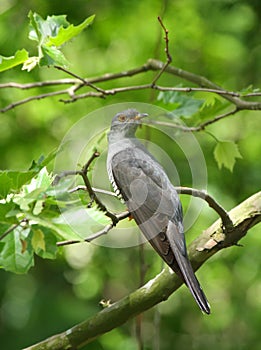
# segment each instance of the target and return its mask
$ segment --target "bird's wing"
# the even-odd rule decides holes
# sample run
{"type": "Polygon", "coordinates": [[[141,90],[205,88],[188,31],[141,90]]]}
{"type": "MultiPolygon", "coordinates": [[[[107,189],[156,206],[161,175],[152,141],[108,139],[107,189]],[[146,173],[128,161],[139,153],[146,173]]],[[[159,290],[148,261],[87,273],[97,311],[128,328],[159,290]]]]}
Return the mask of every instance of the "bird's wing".
{"type": "Polygon", "coordinates": [[[186,254],[185,240],[183,235],[182,216],[181,207],[178,196],[174,188],[169,181],[163,170],[155,160],[151,158],[146,154],[141,154],[134,149],[128,149],[118,153],[112,158],[111,167],[114,180],[132,216],[147,239],[158,253],[172,269],[183,278],[179,267],[177,263],[168,238],[166,234],[168,224],[170,219],[177,222],[177,232],[181,231],[174,239],[182,254],[186,254]]]}

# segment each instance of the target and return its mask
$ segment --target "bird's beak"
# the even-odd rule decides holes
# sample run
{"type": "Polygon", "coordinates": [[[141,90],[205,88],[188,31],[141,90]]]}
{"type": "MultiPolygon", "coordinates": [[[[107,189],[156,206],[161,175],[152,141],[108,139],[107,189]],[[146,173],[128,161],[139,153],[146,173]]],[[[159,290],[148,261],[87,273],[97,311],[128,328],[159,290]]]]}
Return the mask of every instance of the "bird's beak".
{"type": "Polygon", "coordinates": [[[134,120],[138,120],[138,121],[146,117],[148,117],[148,114],[146,113],[138,113],[134,118],[134,120]]]}

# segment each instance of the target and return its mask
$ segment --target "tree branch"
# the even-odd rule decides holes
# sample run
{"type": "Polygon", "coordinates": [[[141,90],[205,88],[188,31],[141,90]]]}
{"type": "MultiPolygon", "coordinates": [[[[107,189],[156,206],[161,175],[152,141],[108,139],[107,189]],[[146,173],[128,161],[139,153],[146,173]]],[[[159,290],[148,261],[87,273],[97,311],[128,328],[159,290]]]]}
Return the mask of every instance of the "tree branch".
{"type": "MultiPolygon", "coordinates": [[[[160,274],[143,286],[127,296],[111,305],[85,321],[63,332],[29,347],[23,350],[68,350],[79,349],[86,344],[91,342],[101,335],[125,323],[126,321],[151,308],[162,301],[167,300],[170,295],[181,286],[182,282],[169,268],[165,268],[160,274]]],[[[230,211],[229,215],[234,223],[234,228],[229,233],[224,234],[221,228],[221,223],[220,219],[218,220],[193,241],[188,250],[190,259],[195,270],[196,270],[207,260],[213,255],[224,248],[237,244],[240,239],[246,235],[247,231],[261,221],[261,192],[258,192],[230,211]]]]}
{"type": "MultiPolygon", "coordinates": [[[[112,221],[111,223],[107,225],[101,230],[88,237],[83,240],[71,240],[61,241],[56,243],[57,246],[63,246],[68,245],[85,242],[89,242],[88,243],[99,237],[108,233],[115,225],[112,221]]],[[[115,217],[117,220],[117,222],[126,218],[130,216],[130,212],[126,211],[119,214],[115,215],[115,217]]]]}
{"type": "MultiPolygon", "coordinates": [[[[211,196],[207,192],[187,187],[175,187],[178,193],[191,195],[195,197],[198,197],[206,201],[211,208],[217,212],[221,219],[223,227],[225,232],[229,232],[233,227],[233,223],[226,210],[211,196]]],[[[108,233],[118,222],[130,216],[130,213],[128,211],[118,214],[111,214],[116,218],[114,223],[106,225],[103,229],[84,239],[80,240],[69,240],[57,242],[56,246],[62,246],[80,243],[84,242],[90,242],[95,239],[103,235],[108,233]]],[[[80,185],[68,191],[72,193],[76,191],[82,190],[93,193],[100,193],[111,196],[116,197],[118,196],[113,192],[95,188],[89,189],[85,186],[80,185]]],[[[60,177],[70,175],[75,175],[79,172],[72,171],[68,171],[61,174],[60,177]]],[[[92,157],[86,164],[87,169],[92,160],[92,157]]],[[[97,200],[101,203],[99,199],[97,200]]]]}
{"type": "Polygon", "coordinates": [[[217,212],[221,219],[223,225],[227,233],[228,232],[233,228],[233,222],[230,217],[226,210],[211,196],[205,191],[202,191],[187,187],[175,187],[178,193],[184,194],[188,194],[203,199],[207,202],[209,206],[217,212]]]}
{"type": "MultiPolygon", "coordinates": [[[[104,212],[106,216],[110,218],[112,221],[112,226],[115,226],[118,222],[119,220],[116,215],[107,210],[106,206],[100,201],[92,187],[88,178],[87,173],[91,164],[94,160],[95,158],[99,157],[100,153],[96,151],[95,150],[90,158],[82,168],[81,170],[71,171],[66,171],[62,173],[59,175],[57,175],[53,183],[55,186],[59,182],[61,178],[68,176],[75,175],[80,175],[84,181],[85,187],[89,194],[91,199],[90,204],[89,202],[88,207],[91,207],[92,203],[95,202],[100,210],[104,212]]],[[[78,241],[72,241],[70,242],[77,243],[79,242],[78,241]]]]}
{"type": "MultiPolygon", "coordinates": [[[[102,98],[124,92],[151,89],[161,91],[178,91],[186,93],[196,91],[200,91],[218,94],[222,97],[227,100],[236,107],[232,110],[224,113],[197,126],[191,127],[186,127],[170,123],[168,125],[172,127],[177,127],[184,131],[198,132],[205,129],[205,127],[229,116],[233,115],[242,110],[250,110],[254,111],[261,110],[261,102],[255,101],[246,101],[245,98],[250,97],[259,97],[261,93],[257,92],[246,94],[240,94],[236,92],[226,90],[204,77],[181,69],[177,67],[170,65],[171,61],[168,44],[168,31],[165,27],[162,22],[160,22],[165,34],[165,49],[167,60],[165,63],[155,59],[149,59],[146,63],[139,67],[122,72],[105,74],[99,77],[89,78],[82,78],[75,74],[65,69],[58,68],[77,79],[65,79],[41,82],[22,84],[13,82],[0,84],[0,88],[6,88],[29,89],[37,87],[67,85],[71,85],[69,88],[36,95],[11,103],[0,110],[3,113],[26,103],[36,100],[48,98],[56,96],[67,95],[69,98],[60,99],[61,102],[68,103],[74,102],[80,99],[91,98],[102,98]],[[105,90],[93,84],[134,76],[138,74],[147,72],[148,71],[159,71],[155,78],[149,83],[141,85],[136,85],[117,87],[105,90]],[[179,77],[189,82],[197,85],[199,87],[182,87],[164,86],[156,85],[156,82],[163,73],[171,74],[179,77]],[[89,87],[93,90],[78,94],[76,92],[85,87],[89,87]]],[[[160,121],[156,123],[163,125],[160,121]]],[[[164,125],[167,125],[164,121],[164,125]]]]}

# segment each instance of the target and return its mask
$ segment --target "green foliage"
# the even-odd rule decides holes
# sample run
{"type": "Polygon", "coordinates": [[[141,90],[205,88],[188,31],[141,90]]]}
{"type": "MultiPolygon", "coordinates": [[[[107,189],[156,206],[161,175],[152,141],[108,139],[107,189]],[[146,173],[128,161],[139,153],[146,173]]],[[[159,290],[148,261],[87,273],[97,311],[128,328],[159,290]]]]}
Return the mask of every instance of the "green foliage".
{"type": "Polygon", "coordinates": [[[65,194],[68,187],[66,182],[58,187],[58,192],[54,190],[52,185],[54,177],[48,173],[46,166],[57,154],[59,150],[54,150],[46,157],[41,156],[37,162],[33,162],[29,171],[2,171],[0,174],[0,193],[1,197],[0,208],[0,221],[2,224],[0,231],[3,236],[1,243],[0,263],[1,267],[8,271],[19,273],[26,273],[30,267],[34,266],[34,253],[44,258],[55,259],[57,250],[56,243],[58,238],[68,239],[68,237],[75,237],[70,230],[63,230],[60,224],[56,224],[52,221],[60,215],[60,208],[66,206],[66,201],[59,201],[57,198],[57,193],[61,196],[65,194]]]}
{"type": "Polygon", "coordinates": [[[175,118],[183,117],[188,118],[190,118],[198,112],[202,106],[204,102],[204,100],[196,99],[192,97],[187,96],[179,92],[175,91],[169,91],[163,92],[161,91],[158,96],[158,101],[162,101],[164,105],[164,107],[169,109],[172,113],[168,115],[168,117],[175,118]]]}
{"type": "Polygon", "coordinates": [[[30,228],[17,227],[11,232],[8,235],[3,241],[3,246],[1,247],[0,262],[0,266],[7,271],[18,273],[25,273],[34,265],[33,252],[33,248],[31,242],[31,232],[30,228]]]}
{"type": "MultiPolygon", "coordinates": [[[[152,92],[139,90],[107,97],[107,99],[89,99],[66,105],[59,103],[57,98],[35,101],[1,115],[0,136],[1,169],[26,169],[32,164],[30,172],[26,170],[19,180],[11,172],[24,172],[17,170],[2,172],[0,207],[1,235],[24,217],[29,218],[9,234],[0,244],[0,252],[5,254],[1,262],[9,270],[27,274],[15,275],[0,269],[1,329],[1,343],[4,348],[12,350],[25,347],[69,327],[100,310],[99,301],[103,298],[117,300],[139,285],[139,254],[136,248],[118,249],[85,244],[80,244],[64,249],[57,255],[56,240],[72,238],[73,231],[65,221],[61,211],[72,211],[73,201],[84,206],[89,199],[85,194],[67,197],[67,190],[70,186],[68,179],[44,191],[28,205],[29,211],[23,211],[8,195],[21,195],[22,187],[35,178],[45,164],[43,159],[31,162],[42,153],[46,154],[60,143],[62,138],[69,128],[84,115],[107,104],[128,101],[152,102],[152,92]],[[35,258],[36,254],[44,258],[56,257],[55,262],[35,258]],[[15,265],[15,248],[19,267],[15,265]]],[[[158,344],[162,350],[169,350],[174,346],[180,349],[216,349],[233,350],[260,349],[260,334],[260,235],[256,226],[245,238],[243,249],[232,248],[211,259],[197,274],[212,305],[212,317],[201,317],[185,287],[155,310],[145,313],[143,320],[144,347],[149,349],[158,344]]],[[[246,85],[260,86],[261,68],[260,50],[258,50],[261,3],[223,0],[214,2],[189,0],[185,2],[167,2],[163,19],[169,31],[170,47],[174,65],[205,76],[227,89],[239,91],[244,94],[258,91],[254,88],[241,90],[246,85]]],[[[84,23],[85,14],[97,13],[96,29],[84,32],[69,44],[63,46],[64,57],[73,65],[72,70],[83,77],[121,71],[142,65],[150,56],[165,60],[164,43],[159,44],[162,33],[156,19],[161,12],[161,4],[157,1],[139,1],[95,2],[77,1],[49,2],[32,0],[29,5],[46,20],[48,14],[68,14],[71,23],[84,23]]],[[[212,153],[215,142],[204,133],[197,134],[207,163],[209,179],[208,190],[228,210],[257,190],[260,184],[260,157],[261,141],[259,133],[260,123],[258,112],[242,112],[207,128],[220,140],[235,140],[244,157],[237,165],[236,175],[229,172],[222,166],[219,171],[212,153]]],[[[10,57],[18,48],[27,47],[25,18],[29,10],[24,2],[14,0],[1,3],[0,37],[1,53],[10,57]]],[[[187,125],[196,125],[223,112],[227,107],[218,96],[205,93],[186,94],[182,96],[206,101],[192,113],[187,110],[183,111],[187,125]]],[[[136,344],[130,323],[104,336],[82,349],[123,348],[135,348],[136,344]]],[[[34,82],[61,78],[60,72],[46,69],[35,69],[29,74],[19,70],[9,69],[2,76],[3,81],[34,82]]],[[[217,216],[206,207],[187,235],[189,240],[210,225],[217,216]]],[[[158,273],[162,263],[146,245],[145,259],[148,266],[146,280],[158,273]]],[[[172,145],[164,139],[164,145],[175,161],[178,168],[182,185],[191,185],[182,166],[183,154],[172,153],[172,145]]],[[[1,92],[1,106],[32,95],[26,90],[17,92],[9,89],[1,92]]],[[[161,82],[169,86],[179,86],[179,80],[167,74],[161,76],[161,82]]],[[[23,67],[30,70],[39,64],[39,55],[31,56],[23,67]]],[[[123,79],[103,84],[109,88],[123,86],[123,79]]],[[[131,78],[135,84],[145,83],[140,75],[131,78]]],[[[32,94],[40,94],[44,90],[36,87],[32,94]]],[[[97,232],[90,224],[85,232],[97,232]]],[[[176,106],[168,108],[162,101],[156,101],[174,112],[176,106]]],[[[60,50],[57,40],[50,47],[60,50]]],[[[92,208],[92,215],[103,214],[92,208]]],[[[61,32],[71,26],[60,26],[61,32]]],[[[104,173],[102,185],[108,180],[104,173]]],[[[156,142],[163,141],[158,135],[156,142]]],[[[120,234],[117,240],[125,239],[120,234]]],[[[39,44],[34,40],[31,44],[39,44]]]]}
{"type": "Polygon", "coordinates": [[[0,56],[0,72],[10,69],[14,67],[23,63],[28,60],[28,52],[24,49],[16,51],[15,55],[13,56],[8,57],[0,56]]]}
{"type": "MultiPolygon", "coordinates": [[[[12,180],[7,182],[5,177],[1,175],[0,184],[8,183],[9,187],[9,193],[5,195],[1,202],[1,221],[3,225],[1,229],[3,236],[0,258],[0,263],[1,267],[8,271],[19,273],[26,273],[34,264],[33,254],[35,253],[44,257],[54,258],[54,254],[50,254],[54,251],[56,240],[48,237],[48,244],[46,244],[45,237],[40,235],[40,228],[36,229],[38,215],[42,214],[46,203],[45,196],[52,183],[52,177],[47,173],[46,168],[42,168],[37,174],[33,171],[23,173],[15,172],[5,175],[12,180]],[[10,232],[6,234],[8,225],[10,225],[8,229],[10,232]]],[[[54,234],[50,232],[46,232],[46,236],[54,234]]]]}
{"type": "Polygon", "coordinates": [[[30,11],[28,16],[30,20],[29,27],[29,39],[37,42],[38,52],[38,56],[29,57],[28,52],[24,49],[17,51],[14,56],[8,57],[0,56],[0,72],[7,70],[23,63],[22,69],[29,72],[39,64],[41,66],[49,66],[56,65],[66,67],[69,63],[60,49],[61,46],[79,34],[93,22],[95,15],[89,17],[77,26],[69,23],[66,18],[66,15],[48,16],[45,21],[39,14],[30,11]]]}
{"type": "Polygon", "coordinates": [[[6,197],[10,192],[19,190],[22,186],[30,180],[35,175],[35,171],[31,170],[27,171],[1,171],[0,174],[0,198],[6,198],[6,197]]]}
{"type": "Polygon", "coordinates": [[[220,169],[224,166],[232,172],[237,158],[242,158],[237,145],[233,142],[229,141],[218,141],[218,142],[214,150],[214,155],[220,169]]]}

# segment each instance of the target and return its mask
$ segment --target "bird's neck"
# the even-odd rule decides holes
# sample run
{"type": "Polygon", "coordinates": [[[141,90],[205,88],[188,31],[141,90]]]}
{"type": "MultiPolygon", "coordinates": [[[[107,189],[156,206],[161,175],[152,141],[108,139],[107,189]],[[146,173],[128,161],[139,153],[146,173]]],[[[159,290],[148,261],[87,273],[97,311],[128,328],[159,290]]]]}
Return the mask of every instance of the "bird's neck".
{"type": "Polygon", "coordinates": [[[111,130],[108,134],[108,139],[109,143],[113,143],[128,139],[134,139],[135,137],[136,136],[132,133],[129,133],[123,132],[119,130],[119,131],[114,130],[113,133],[111,130]]]}

